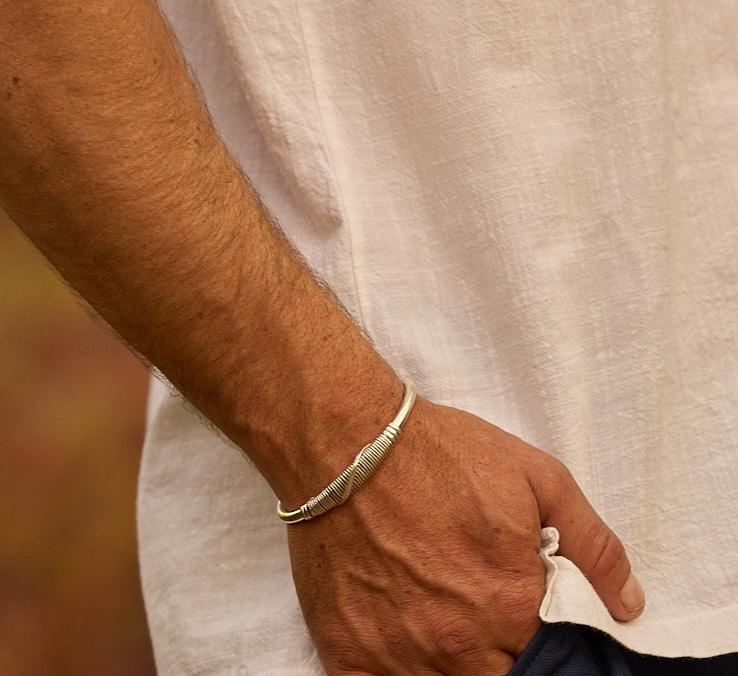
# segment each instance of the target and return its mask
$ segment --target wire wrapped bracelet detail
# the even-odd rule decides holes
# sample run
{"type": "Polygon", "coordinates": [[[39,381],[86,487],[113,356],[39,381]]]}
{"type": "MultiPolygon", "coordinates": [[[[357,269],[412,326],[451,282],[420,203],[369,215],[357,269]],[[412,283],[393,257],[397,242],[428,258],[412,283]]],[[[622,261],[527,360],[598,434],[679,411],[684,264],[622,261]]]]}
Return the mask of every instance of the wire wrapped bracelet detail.
{"type": "Polygon", "coordinates": [[[416,396],[416,389],[413,381],[406,377],[401,377],[404,387],[403,400],[396,416],[385,428],[374,441],[364,446],[355,457],[352,463],[317,495],[312,497],[300,507],[291,511],[282,510],[281,501],[277,501],[277,514],[284,523],[291,524],[314,518],[345,502],[351,494],[359,489],[375,472],[399,436],[401,429],[412,409],[416,396]]]}

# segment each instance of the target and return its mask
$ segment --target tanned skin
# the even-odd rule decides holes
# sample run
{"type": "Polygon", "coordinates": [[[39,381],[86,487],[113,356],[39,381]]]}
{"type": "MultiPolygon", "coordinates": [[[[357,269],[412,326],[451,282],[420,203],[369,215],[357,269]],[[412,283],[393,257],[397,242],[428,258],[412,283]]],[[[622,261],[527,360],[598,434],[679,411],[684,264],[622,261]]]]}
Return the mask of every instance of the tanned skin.
{"type": "MultiPolygon", "coordinates": [[[[23,0],[0,0],[0,204],[26,235],[91,307],[132,349],[160,371],[195,408],[245,452],[289,509],[322,490],[393,417],[402,399],[402,382],[275,224],[217,134],[167,24],[154,0],[23,0]]],[[[419,398],[399,440],[371,481],[343,505],[314,520],[287,527],[294,581],[307,625],[328,674],[505,674],[540,625],[538,611],[544,591],[544,570],[538,554],[540,526],[553,525],[562,533],[559,552],[579,565],[616,619],[630,620],[642,613],[643,601],[622,544],[592,508],[568,471],[551,455],[467,412],[419,398]]]]}

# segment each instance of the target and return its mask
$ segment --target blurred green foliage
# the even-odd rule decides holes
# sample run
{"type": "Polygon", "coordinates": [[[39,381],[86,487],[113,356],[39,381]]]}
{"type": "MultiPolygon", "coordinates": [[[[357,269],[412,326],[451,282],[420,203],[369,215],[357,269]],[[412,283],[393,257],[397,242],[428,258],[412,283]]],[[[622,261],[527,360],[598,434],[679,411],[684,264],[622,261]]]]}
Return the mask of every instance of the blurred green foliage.
{"type": "Polygon", "coordinates": [[[140,592],[135,546],[135,486],[143,434],[147,372],[107,330],[94,323],[17,229],[0,212],[0,674],[4,676],[129,675],[144,676],[155,673],[140,592]]]}

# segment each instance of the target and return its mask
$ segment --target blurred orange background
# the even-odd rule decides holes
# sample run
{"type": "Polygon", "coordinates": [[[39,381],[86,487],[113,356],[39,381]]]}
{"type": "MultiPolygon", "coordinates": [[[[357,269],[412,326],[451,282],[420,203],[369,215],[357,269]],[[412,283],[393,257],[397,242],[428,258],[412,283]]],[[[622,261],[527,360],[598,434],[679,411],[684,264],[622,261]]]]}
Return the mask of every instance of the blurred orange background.
{"type": "Polygon", "coordinates": [[[0,529],[0,672],[3,676],[128,675],[145,676],[154,672],[137,569],[135,531],[135,488],[143,435],[148,372],[107,330],[94,323],[21,234],[0,211],[0,529]]]}

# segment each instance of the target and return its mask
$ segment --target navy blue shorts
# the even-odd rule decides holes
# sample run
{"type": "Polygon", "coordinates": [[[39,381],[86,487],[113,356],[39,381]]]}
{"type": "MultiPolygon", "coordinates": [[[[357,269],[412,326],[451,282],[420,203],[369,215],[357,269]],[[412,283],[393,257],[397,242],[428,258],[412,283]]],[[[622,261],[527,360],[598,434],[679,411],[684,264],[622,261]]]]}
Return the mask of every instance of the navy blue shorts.
{"type": "Polygon", "coordinates": [[[624,647],[607,634],[591,627],[570,623],[543,623],[507,676],[725,676],[738,675],[738,652],[706,658],[667,658],[641,654],[624,647]]]}

